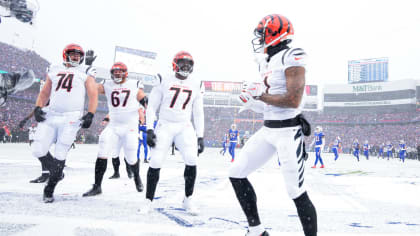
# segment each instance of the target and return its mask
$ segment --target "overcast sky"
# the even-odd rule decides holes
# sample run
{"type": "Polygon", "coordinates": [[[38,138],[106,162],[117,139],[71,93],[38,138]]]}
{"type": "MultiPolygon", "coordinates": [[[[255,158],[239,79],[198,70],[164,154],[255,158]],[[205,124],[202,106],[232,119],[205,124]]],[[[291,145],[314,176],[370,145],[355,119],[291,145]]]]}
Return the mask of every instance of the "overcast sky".
{"type": "Polygon", "coordinates": [[[324,0],[297,0],[293,1],[269,0],[250,1],[216,0],[209,1],[193,0],[150,0],[146,1],[122,0],[39,0],[40,7],[34,27],[3,17],[0,26],[0,41],[31,48],[54,64],[62,61],[62,50],[68,43],[79,43],[85,50],[92,49],[99,55],[95,65],[109,69],[113,64],[115,45],[156,52],[158,56],[157,61],[159,72],[170,69],[172,59],[175,53],[181,50],[187,50],[193,55],[195,62],[194,75],[203,80],[241,81],[258,79],[257,66],[254,62],[251,41],[253,37],[253,30],[261,19],[266,15],[275,13],[284,15],[293,23],[295,31],[295,38],[292,45],[303,48],[308,54],[310,58],[307,69],[307,84],[316,84],[347,83],[347,60],[383,57],[389,57],[389,81],[411,78],[420,79],[420,24],[419,3],[415,0],[354,0],[350,1],[324,0]]]}

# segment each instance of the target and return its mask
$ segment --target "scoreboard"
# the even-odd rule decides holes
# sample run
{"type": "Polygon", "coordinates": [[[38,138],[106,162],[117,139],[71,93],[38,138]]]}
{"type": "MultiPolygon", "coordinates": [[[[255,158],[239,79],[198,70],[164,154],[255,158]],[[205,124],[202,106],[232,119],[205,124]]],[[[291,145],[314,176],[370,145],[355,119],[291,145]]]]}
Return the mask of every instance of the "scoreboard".
{"type": "Polygon", "coordinates": [[[373,59],[368,59],[354,60],[348,61],[348,83],[351,84],[357,83],[376,82],[381,82],[388,81],[388,58],[371,58],[373,59]]]}
{"type": "Polygon", "coordinates": [[[153,52],[145,51],[137,49],[129,48],[117,46],[115,48],[114,63],[119,61],[125,63],[128,68],[128,73],[135,73],[145,75],[156,75],[155,60],[157,53],[153,52]]]}

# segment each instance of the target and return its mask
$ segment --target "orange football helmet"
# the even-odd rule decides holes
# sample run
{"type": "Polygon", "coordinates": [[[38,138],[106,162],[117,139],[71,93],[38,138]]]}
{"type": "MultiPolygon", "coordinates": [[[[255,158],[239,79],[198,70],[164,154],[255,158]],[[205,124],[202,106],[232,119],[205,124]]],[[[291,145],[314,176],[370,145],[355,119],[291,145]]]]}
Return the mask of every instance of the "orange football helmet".
{"type": "Polygon", "coordinates": [[[255,52],[265,52],[265,49],[270,46],[275,46],[284,41],[287,40],[287,43],[291,42],[294,31],[293,27],[290,21],[285,17],[281,15],[277,14],[273,14],[265,17],[260,21],[254,31],[256,38],[252,40],[253,47],[255,52]]]}
{"type": "Polygon", "coordinates": [[[110,71],[112,80],[116,83],[120,83],[128,77],[128,72],[127,67],[124,63],[120,62],[115,62],[110,71]],[[116,71],[116,70],[124,72],[119,74],[119,77],[115,75],[114,76],[114,71],[116,71]]]}
{"type": "Polygon", "coordinates": [[[181,51],[177,53],[173,59],[172,66],[173,64],[173,71],[185,78],[189,76],[188,75],[192,73],[194,64],[194,61],[190,53],[189,53],[185,51],[181,51]]]}
{"type": "Polygon", "coordinates": [[[79,65],[83,63],[85,54],[82,48],[82,47],[77,44],[70,44],[66,46],[63,51],[63,58],[64,64],[68,64],[74,67],[79,65]],[[71,60],[70,55],[72,52],[78,53],[80,54],[80,58],[79,61],[75,61],[71,60]]]}

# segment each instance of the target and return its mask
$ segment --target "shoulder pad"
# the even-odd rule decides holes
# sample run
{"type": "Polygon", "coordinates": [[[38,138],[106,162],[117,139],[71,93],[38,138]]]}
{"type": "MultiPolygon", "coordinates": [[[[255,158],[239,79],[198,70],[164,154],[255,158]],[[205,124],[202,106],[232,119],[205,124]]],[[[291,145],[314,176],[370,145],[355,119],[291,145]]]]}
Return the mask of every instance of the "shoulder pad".
{"type": "Polygon", "coordinates": [[[282,61],[283,65],[288,66],[304,66],[306,65],[306,61],[307,55],[303,49],[299,48],[290,48],[284,53],[282,57],[282,61]]]}
{"type": "Polygon", "coordinates": [[[86,74],[95,78],[97,73],[97,72],[95,67],[90,66],[86,68],[85,71],[86,74]]]}
{"type": "Polygon", "coordinates": [[[135,83],[137,83],[137,88],[142,89],[144,89],[144,86],[142,81],[140,80],[139,80],[135,83]]]}

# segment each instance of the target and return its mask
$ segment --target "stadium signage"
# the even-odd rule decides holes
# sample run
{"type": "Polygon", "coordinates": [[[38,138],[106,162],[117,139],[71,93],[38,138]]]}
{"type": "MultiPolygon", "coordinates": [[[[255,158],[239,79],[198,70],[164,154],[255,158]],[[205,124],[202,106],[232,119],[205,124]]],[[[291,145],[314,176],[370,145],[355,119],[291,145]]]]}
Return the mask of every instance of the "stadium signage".
{"type": "Polygon", "coordinates": [[[381,85],[353,85],[352,87],[352,91],[353,93],[370,92],[375,92],[382,91],[383,89],[381,85]]]}

